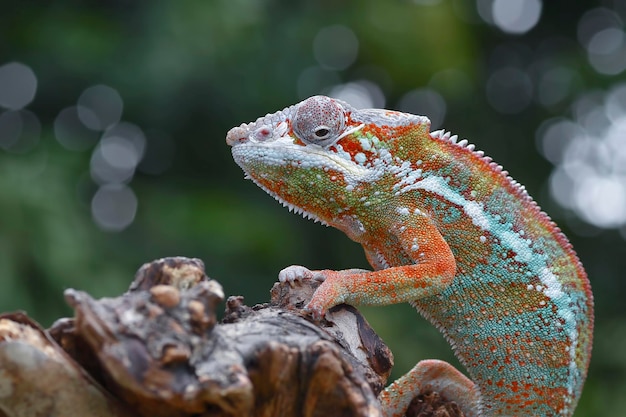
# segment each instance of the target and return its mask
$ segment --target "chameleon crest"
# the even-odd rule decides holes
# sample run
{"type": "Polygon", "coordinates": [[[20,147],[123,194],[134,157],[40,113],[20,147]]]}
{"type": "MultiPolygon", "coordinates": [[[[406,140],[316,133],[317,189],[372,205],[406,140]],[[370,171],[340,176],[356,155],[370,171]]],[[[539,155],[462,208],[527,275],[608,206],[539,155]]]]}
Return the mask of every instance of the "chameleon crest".
{"type": "Polygon", "coordinates": [[[363,246],[367,258],[374,270],[313,271],[301,266],[291,266],[280,272],[278,279],[292,281],[308,277],[323,280],[306,309],[317,317],[336,304],[373,305],[408,302],[443,333],[469,374],[470,379],[444,361],[423,360],[379,395],[386,415],[402,415],[412,398],[421,391],[434,390],[459,404],[467,416],[571,416],[579,399],[591,354],[593,319],[593,298],[585,271],[564,235],[521,187],[497,164],[463,140],[442,131],[431,132],[427,117],[380,109],[356,110],[345,102],[317,95],[300,103],[230,130],[227,137],[234,159],[251,180],[290,209],[338,229],[363,246]]]}

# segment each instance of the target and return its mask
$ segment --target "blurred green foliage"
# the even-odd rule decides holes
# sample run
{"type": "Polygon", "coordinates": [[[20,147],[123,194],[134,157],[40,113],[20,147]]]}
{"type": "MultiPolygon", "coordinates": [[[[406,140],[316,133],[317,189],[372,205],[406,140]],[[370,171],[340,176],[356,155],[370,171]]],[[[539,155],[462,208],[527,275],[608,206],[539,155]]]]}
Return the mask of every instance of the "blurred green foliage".
{"type": "MultiPolygon", "coordinates": [[[[71,286],[98,296],[113,296],[125,290],[139,265],[159,257],[179,255],[204,259],[208,275],[223,283],[227,295],[244,295],[249,304],[265,301],[280,268],[294,263],[316,268],[368,267],[359,247],[337,231],[324,228],[290,214],[249,181],[245,182],[224,141],[228,128],[277,110],[337,84],[365,79],[378,86],[386,99],[384,105],[393,109],[406,92],[428,85],[446,100],[444,127],[466,137],[508,169],[512,176],[522,183],[569,236],[588,271],[596,298],[595,346],[590,375],[576,416],[626,415],[626,310],[622,299],[626,289],[626,243],[616,230],[593,228],[551,201],[546,182],[553,166],[536,151],[536,129],[551,116],[571,117],[571,103],[583,92],[610,87],[620,76],[594,72],[576,38],[579,19],[599,2],[545,1],[538,25],[522,35],[507,34],[480,19],[473,1],[320,1],[316,2],[227,0],[82,2],[63,0],[52,2],[3,2],[0,6],[0,65],[15,61],[30,67],[37,77],[36,97],[27,108],[40,120],[41,133],[37,144],[18,152],[0,149],[0,311],[23,309],[45,325],[71,313],[64,303],[62,290],[71,286]],[[133,223],[120,232],[104,231],[93,221],[90,204],[98,186],[89,173],[94,145],[78,151],[65,149],[55,138],[54,123],[62,109],[75,105],[85,88],[102,83],[116,90],[124,102],[122,118],[146,131],[148,153],[159,145],[154,137],[165,137],[167,145],[159,157],[168,168],[156,173],[140,169],[126,182],[136,195],[138,206],[133,223]],[[532,78],[546,60],[573,69],[576,79],[561,100],[544,106],[535,97],[520,112],[502,113],[490,103],[485,90],[491,73],[504,61],[514,62],[532,78]],[[356,60],[341,70],[319,68],[312,46],[318,31],[332,24],[349,28],[359,41],[356,60]],[[311,84],[303,74],[313,67],[322,78],[311,84]]],[[[365,309],[370,321],[395,351],[398,375],[421,358],[434,357],[455,361],[444,339],[407,305],[365,309]]],[[[616,0],[602,2],[624,12],[624,3],[616,0]]]]}

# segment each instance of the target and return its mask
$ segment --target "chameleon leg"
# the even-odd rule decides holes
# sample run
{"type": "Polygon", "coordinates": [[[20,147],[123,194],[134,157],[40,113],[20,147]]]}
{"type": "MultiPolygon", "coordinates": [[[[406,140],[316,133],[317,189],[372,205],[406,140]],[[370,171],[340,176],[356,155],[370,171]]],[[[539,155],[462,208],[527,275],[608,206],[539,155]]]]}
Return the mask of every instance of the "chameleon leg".
{"type": "Polygon", "coordinates": [[[370,271],[352,269],[336,271],[330,270],[310,270],[302,266],[293,265],[282,270],[279,274],[279,281],[292,283],[301,279],[311,278],[322,282],[305,308],[315,316],[320,317],[331,307],[343,303],[354,305],[386,305],[417,300],[440,293],[453,282],[456,271],[456,261],[450,248],[429,217],[422,215],[415,215],[402,221],[392,223],[389,227],[394,231],[394,240],[397,244],[382,248],[364,246],[368,260],[376,270],[370,271]],[[396,256],[401,256],[402,262],[395,260],[396,256]]]}
{"type": "Polygon", "coordinates": [[[447,262],[444,258],[442,262],[418,265],[410,265],[402,267],[395,267],[377,271],[368,271],[357,269],[353,269],[337,271],[329,270],[310,270],[300,265],[293,265],[282,270],[279,274],[279,281],[291,283],[308,278],[322,281],[305,310],[309,311],[314,317],[322,317],[329,308],[342,303],[354,305],[386,305],[409,301],[438,293],[450,283],[454,277],[454,262],[447,262]]]}
{"type": "Polygon", "coordinates": [[[396,417],[403,416],[413,398],[420,393],[425,393],[431,391],[437,391],[444,399],[456,402],[467,417],[480,417],[480,394],[476,385],[469,379],[450,364],[444,361],[430,359],[418,362],[410,371],[388,386],[379,396],[385,417],[396,417]]]}

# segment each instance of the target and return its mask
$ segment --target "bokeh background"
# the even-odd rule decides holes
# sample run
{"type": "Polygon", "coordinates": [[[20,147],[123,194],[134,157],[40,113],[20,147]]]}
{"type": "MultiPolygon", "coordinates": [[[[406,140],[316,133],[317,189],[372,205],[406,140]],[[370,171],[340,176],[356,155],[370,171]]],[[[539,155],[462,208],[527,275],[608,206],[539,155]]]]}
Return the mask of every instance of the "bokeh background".
{"type": "MultiPolygon", "coordinates": [[[[139,265],[159,257],[180,255],[203,258],[208,274],[222,283],[227,295],[244,295],[249,304],[265,301],[279,270],[292,263],[318,268],[368,267],[360,248],[338,232],[290,214],[249,181],[232,161],[224,139],[229,128],[319,93],[340,97],[358,107],[386,107],[430,116],[434,128],[444,128],[465,137],[505,167],[525,187],[570,237],[591,278],[596,300],[595,346],[590,373],[576,416],[626,416],[626,74],[626,1],[516,0],[311,1],[271,0],[105,1],[20,1],[0,3],[0,311],[23,309],[47,327],[55,318],[70,315],[61,292],[71,286],[98,296],[113,296],[125,290],[139,265]]],[[[365,309],[369,320],[396,353],[396,377],[424,357],[454,360],[444,339],[407,305],[365,309]]]]}

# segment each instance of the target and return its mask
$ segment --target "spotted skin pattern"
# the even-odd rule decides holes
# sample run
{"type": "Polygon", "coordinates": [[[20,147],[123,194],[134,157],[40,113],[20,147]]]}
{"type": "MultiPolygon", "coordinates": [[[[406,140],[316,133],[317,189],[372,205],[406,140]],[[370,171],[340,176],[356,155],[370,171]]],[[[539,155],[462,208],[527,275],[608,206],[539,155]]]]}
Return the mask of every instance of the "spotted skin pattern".
{"type": "Polygon", "coordinates": [[[305,309],[318,317],[336,304],[375,305],[409,302],[443,333],[469,374],[469,378],[449,364],[438,360],[424,360],[379,395],[386,416],[402,416],[412,398],[420,391],[434,390],[459,404],[467,416],[571,416],[580,397],[591,354],[593,319],[593,299],[586,273],[565,236],[518,183],[480,151],[444,131],[430,132],[430,121],[425,117],[381,109],[356,110],[345,102],[316,95],[300,103],[230,130],[227,137],[234,159],[250,179],[290,209],[338,229],[363,246],[367,259],[375,270],[313,271],[301,266],[286,267],[278,276],[283,282],[311,278],[323,281],[305,309]]]}

